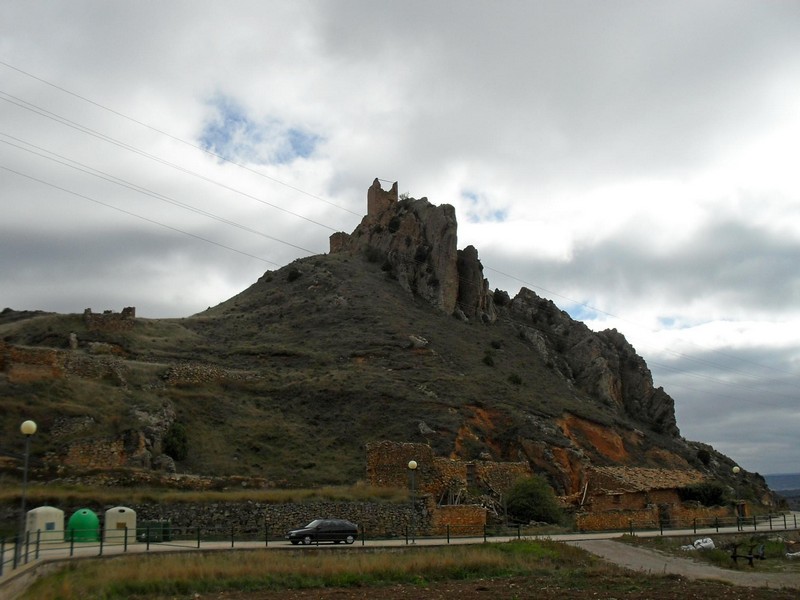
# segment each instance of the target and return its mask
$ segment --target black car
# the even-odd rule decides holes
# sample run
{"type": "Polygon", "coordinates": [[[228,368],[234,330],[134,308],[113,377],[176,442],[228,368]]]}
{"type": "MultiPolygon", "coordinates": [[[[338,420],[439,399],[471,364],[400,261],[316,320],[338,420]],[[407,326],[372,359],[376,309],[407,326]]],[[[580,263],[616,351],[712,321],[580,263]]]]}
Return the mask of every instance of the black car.
{"type": "Polygon", "coordinates": [[[310,544],[316,542],[327,542],[352,544],[358,536],[358,528],[356,524],[345,520],[337,519],[316,519],[304,527],[287,532],[285,537],[293,544],[303,543],[304,544],[310,544]]]}

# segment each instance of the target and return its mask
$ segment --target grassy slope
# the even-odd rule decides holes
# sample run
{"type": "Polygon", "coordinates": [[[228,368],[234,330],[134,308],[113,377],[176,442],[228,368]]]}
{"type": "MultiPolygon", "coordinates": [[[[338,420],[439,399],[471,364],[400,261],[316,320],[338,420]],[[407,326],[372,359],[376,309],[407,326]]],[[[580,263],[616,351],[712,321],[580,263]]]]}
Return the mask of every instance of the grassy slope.
{"type": "MultiPolygon", "coordinates": [[[[172,320],[139,320],[132,332],[109,334],[87,332],[79,315],[40,315],[22,321],[0,322],[0,338],[12,343],[66,348],[69,332],[76,332],[81,341],[103,341],[119,345],[127,352],[123,370],[127,387],[110,377],[100,381],[75,378],[15,386],[0,379],[0,397],[3,403],[2,432],[13,432],[21,418],[36,418],[45,433],[57,415],[91,415],[98,424],[87,434],[96,437],[117,432],[133,423],[133,407],[156,408],[167,398],[188,430],[190,455],[178,469],[196,473],[264,476],[280,485],[315,485],[356,481],[364,475],[364,443],[381,439],[428,442],[443,456],[458,451],[470,458],[484,450],[499,459],[516,459],[512,442],[519,436],[546,440],[547,432],[534,427],[532,416],[558,416],[566,409],[608,425],[620,418],[592,400],[580,396],[541,361],[506,322],[488,326],[459,321],[410,296],[377,265],[355,256],[313,256],[264,275],[258,282],[235,297],[196,316],[172,320]],[[211,364],[247,374],[247,378],[195,384],[164,385],[164,375],[175,362],[211,364]],[[426,350],[411,349],[408,335],[422,336],[431,342],[426,350]],[[489,423],[476,417],[483,408],[493,417],[489,423]],[[420,421],[437,433],[420,434],[420,421]],[[465,426],[477,439],[463,435],[465,426]],[[490,354],[493,367],[484,361],[490,354]]],[[[45,434],[34,441],[38,453],[55,447],[45,434]]]]}

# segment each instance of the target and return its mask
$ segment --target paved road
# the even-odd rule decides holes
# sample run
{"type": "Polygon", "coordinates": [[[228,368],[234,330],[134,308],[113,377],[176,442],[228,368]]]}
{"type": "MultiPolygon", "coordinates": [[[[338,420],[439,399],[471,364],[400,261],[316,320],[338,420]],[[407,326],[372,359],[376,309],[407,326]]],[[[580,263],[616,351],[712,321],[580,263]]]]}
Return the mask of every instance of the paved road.
{"type": "Polygon", "coordinates": [[[706,579],[724,581],[739,586],[753,587],[794,588],[800,589],[800,576],[796,573],[765,573],[752,569],[735,571],[717,567],[690,559],[672,556],[655,551],[611,540],[582,540],[567,543],[581,548],[610,562],[629,569],[654,574],[675,574],[691,579],[706,579]]]}
{"type": "MultiPolygon", "coordinates": [[[[603,532],[532,536],[539,539],[549,539],[573,544],[616,564],[630,569],[652,573],[672,573],[695,579],[719,579],[739,585],[800,588],[800,575],[769,574],[747,571],[731,571],[625,544],[612,541],[626,532],[603,532]]],[[[126,547],[121,544],[77,544],[71,549],[67,543],[50,544],[43,548],[37,560],[32,553],[27,563],[12,571],[7,562],[0,580],[0,599],[7,600],[15,597],[45,571],[56,567],[66,560],[149,552],[186,552],[199,550],[196,541],[189,540],[179,542],[156,544],[133,543],[126,547]]],[[[245,549],[300,550],[304,546],[294,546],[282,541],[270,541],[268,547],[263,540],[258,542],[210,542],[202,542],[200,549],[204,551],[241,550],[245,549]]],[[[715,535],[743,533],[735,527],[691,530],[637,531],[636,535],[642,537],[670,536],[711,537],[715,535]]],[[[484,543],[484,536],[445,539],[441,538],[417,538],[414,543],[421,546],[436,546],[484,543]]],[[[381,540],[358,541],[351,548],[365,547],[370,548],[406,546],[405,539],[381,540]]],[[[783,520],[775,520],[771,531],[768,524],[760,523],[758,533],[776,533],[783,530],[783,520]]],[[[504,542],[518,538],[513,536],[488,538],[488,542],[504,542]]],[[[312,547],[332,551],[343,546],[329,544],[312,547]]],[[[787,523],[789,531],[796,531],[793,526],[796,521],[793,517],[787,523]]],[[[5,561],[10,556],[11,548],[5,548],[5,561]]]]}

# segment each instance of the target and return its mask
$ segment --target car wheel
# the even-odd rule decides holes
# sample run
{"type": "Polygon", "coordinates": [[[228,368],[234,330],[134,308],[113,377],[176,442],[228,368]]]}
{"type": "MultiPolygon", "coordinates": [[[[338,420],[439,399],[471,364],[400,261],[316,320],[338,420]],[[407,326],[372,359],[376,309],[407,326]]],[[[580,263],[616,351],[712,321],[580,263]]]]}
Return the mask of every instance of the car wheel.
{"type": "Polygon", "coordinates": [[[303,544],[308,545],[312,544],[312,540],[311,536],[305,536],[303,539],[303,544]]]}
{"type": "Polygon", "coordinates": [[[355,540],[355,537],[352,535],[347,535],[345,539],[345,542],[348,544],[353,544],[355,540]]]}

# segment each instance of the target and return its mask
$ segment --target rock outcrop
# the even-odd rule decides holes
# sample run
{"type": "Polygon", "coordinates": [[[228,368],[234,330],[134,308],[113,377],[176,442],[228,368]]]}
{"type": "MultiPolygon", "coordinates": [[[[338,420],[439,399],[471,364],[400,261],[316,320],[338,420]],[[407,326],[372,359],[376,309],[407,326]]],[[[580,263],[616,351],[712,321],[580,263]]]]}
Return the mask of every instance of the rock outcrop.
{"type": "Polygon", "coordinates": [[[595,333],[582,323],[575,321],[565,312],[558,309],[551,301],[541,298],[530,290],[523,287],[507,308],[520,327],[521,336],[528,340],[546,362],[577,387],[599,401],[620,411],[646,425],[655,432],[674,437],[679,436],[672,399],[663,389],[654,387],[651,373],[645,362],[621,333],[613,329],[595,333]]]}
{"type": "Polygon", "coordinates": [[[368,213],[352,234],[334,233],[330,240],[331,253],[346,252],[365,252],[373,260],[380,259],[405,290],[422,298],[448,314],[456,313],[463,318],[492,322],[495,317],[487,282],[483,279],[481,266],[476,249],[470,246],[463,251],[457,251],[457,224],[454,207],[447,204],[435,206],[426,199],[398,199],[396,182],[388,192],[382,189],[379,180],[375,179],[367,194],[368,213]]]}

